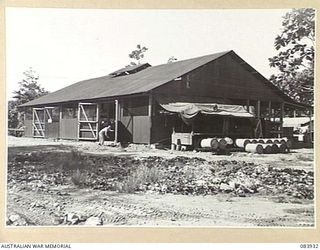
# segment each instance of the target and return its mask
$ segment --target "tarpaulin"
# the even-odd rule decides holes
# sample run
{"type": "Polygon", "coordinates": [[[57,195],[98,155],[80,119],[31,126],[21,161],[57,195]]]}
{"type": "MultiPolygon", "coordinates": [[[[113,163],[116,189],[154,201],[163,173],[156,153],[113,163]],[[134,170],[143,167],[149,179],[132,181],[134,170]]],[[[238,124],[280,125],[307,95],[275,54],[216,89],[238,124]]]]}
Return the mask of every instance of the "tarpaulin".
{"type": "Polygon", "coordinates": [[[237,117],[254,118],[254,109],[251,105],[248,112],[245,107],[240,105],[221,104],[215,103],[199,103],[177,102],[169,102],[159,99],[158,100],[159,104],[166,110],[174,113],[178,113],[183,120],[187,123],[190,123],[193,118],[199,114],[211,115],[228,116],[237,117]]]}

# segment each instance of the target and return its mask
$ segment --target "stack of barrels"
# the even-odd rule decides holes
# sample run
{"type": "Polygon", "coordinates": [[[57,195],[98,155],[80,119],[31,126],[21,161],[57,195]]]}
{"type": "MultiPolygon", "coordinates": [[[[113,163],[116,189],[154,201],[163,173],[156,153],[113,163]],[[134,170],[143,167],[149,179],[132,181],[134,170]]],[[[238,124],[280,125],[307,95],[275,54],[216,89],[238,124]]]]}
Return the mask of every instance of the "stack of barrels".
{"type": "Polygon", "coordinates": [[[286,138],[268,138],[264,139],[236,139],[235,141],[235,145],[240,148],[242,148],[247,152],[262,154],[283,153],[287,152],[291,147],[292,146],[292,142],[286,138]]]}
{"type": "Polygon", "coordinates": [[[223,138],[206,138],[201,140],[200,143],[200,147],[203,148],[211,148],[209,149],[215,151],[222,150],[227,150],[227,148],[232,146],[233,145],[233,141],[231,138],[227,137],[223,138]]]}

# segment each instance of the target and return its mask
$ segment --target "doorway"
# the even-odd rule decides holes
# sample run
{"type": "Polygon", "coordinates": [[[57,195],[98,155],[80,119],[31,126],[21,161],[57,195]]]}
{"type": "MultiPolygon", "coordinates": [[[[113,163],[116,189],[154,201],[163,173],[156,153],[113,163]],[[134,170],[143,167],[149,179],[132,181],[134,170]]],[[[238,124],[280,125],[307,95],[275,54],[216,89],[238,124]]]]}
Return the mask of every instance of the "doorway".
{"type": "Polygon", "coordinates": [[[115,139],[115,132],[116,117],[115,113],[116,109],[116,105],[114,101],[110,102],[105,102],[100,104],[99,112],[100,110],[99,119],[100,123],[99,124],[99,130],[102,129],[102,122],[107,124],[112,123],[114,124],[113,131],[114,129],[114,132],[110,132],[108,135],[108,138],[105,139],[108,141],[114,141],[115,139]]]}
{"type": "Polygon", "coordinates": [[[33,108],[32,125],[32,131],[33,137],[38,138],[44,138],[45,134],[45,108],[33,108]]]}
{"type": "Polygon", "coordinates": [[[94,103],[79,103],[78,108],[78,139],[81,140],[97,140],[98,138],[98,131],[99,111],[98,104],[94,103]]]}

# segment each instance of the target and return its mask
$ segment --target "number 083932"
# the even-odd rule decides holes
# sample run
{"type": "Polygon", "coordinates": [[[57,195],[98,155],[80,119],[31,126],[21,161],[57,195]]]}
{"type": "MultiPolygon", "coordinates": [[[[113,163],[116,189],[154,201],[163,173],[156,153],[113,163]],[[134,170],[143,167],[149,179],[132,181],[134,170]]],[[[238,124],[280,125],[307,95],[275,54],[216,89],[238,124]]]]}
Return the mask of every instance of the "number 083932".
{"type": "Polygon", "coordinates": [[[308,243],[310,244],[300,244],[300,248],[303,249],[318,249],[319,248],[319,244],[312,244],[308,243]]]}

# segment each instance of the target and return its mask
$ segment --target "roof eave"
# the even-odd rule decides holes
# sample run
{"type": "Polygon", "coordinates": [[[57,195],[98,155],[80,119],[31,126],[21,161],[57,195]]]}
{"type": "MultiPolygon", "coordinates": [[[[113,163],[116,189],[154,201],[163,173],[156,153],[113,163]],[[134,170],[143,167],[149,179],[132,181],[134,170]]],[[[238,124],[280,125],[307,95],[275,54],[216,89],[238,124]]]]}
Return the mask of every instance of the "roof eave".
{"type": "Polygon", "coordinates": [[[94,102],[100,102],[104,100],[114,100],[122,98],[127,98],[135,96],[140,96],[149,95],[151,92],[151,90],[149,91],[142,92],[129,94],[123,95],[118,95],[103,97],[96,98],[90,99],[71,100],[67,100],[62,102],[52,102],[35,104],[27,105],[28,103],[23,104],[18,106],[18,108],[22,108],[44,106],[49,106],[47,105],[56,106],[63,105],[67,103],[72,103],[89,102],[87,101],[94,102]]]}

